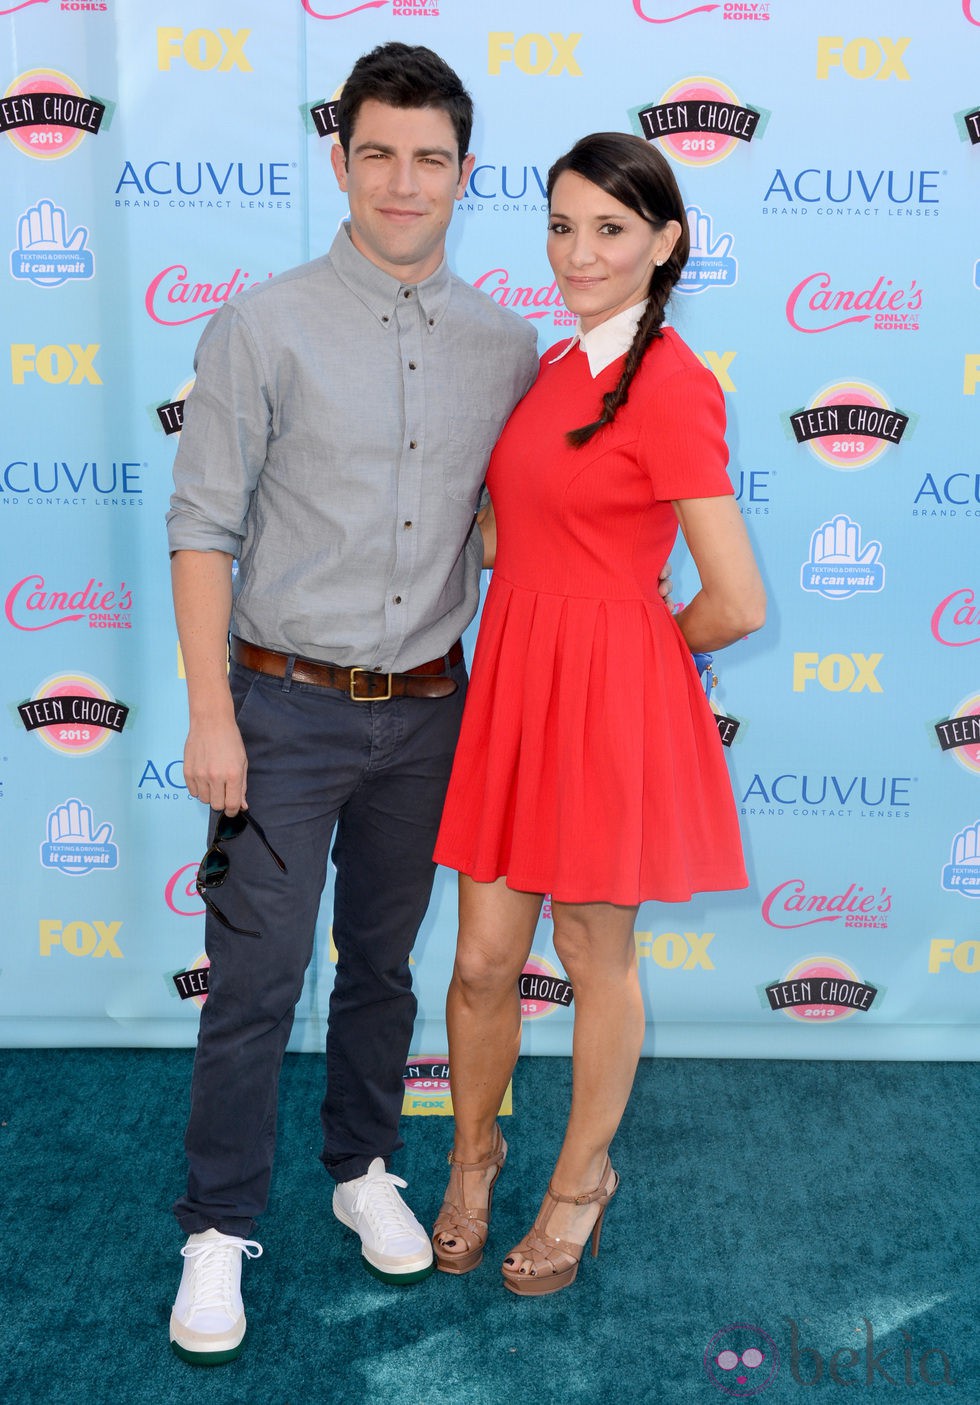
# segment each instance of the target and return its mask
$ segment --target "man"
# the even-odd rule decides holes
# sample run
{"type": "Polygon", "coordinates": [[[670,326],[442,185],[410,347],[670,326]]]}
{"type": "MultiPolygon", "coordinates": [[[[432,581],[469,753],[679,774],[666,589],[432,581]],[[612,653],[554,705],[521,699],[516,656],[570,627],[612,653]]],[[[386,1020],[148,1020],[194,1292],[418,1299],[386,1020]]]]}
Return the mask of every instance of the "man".
{"type": "Polygon", "coordinates": [[[176,617],[187,676],[190,724],[183,765],[189,791],[211,807],[211,847],[202,870],[210,973],[196,1056],[187,1133],[188,1187],[174,1209],[189,1239],[169,1332],[177,1355],[200,1365],[230,1360],[240,1352],[246,1328],[240,1290],[241,1257],[262,1253],[249,1235],[266,1204],[274,1150],[278,1077],[313,940],[332,836],[336,877],[333,931],[338,957],[328,1023],[322,1161],[334,1180],[333,1213],[360,1236],[364,1265],[386,1281],[409,1283],[432,1271],[432,1247],[386,1167],[397,1148],[402,1082],[416,1007],[407,962],[431,893],[433,845],[466,689],[459,636],[476,612],[482,545],[473,521],[488,455],[506,418],[535,375],[535,334],[527,324],[448,272],[445,233],[470,172],[471,100],[454,72],[430,50],[391,42],[360,58],[342,91],[333,169],[351,210],[328,254],[237,297],[211,319],[197,351],[195,388],[188,398],[168,523],[176,617]],[[233,599],[232,562],[240,568],[233,599]]]}

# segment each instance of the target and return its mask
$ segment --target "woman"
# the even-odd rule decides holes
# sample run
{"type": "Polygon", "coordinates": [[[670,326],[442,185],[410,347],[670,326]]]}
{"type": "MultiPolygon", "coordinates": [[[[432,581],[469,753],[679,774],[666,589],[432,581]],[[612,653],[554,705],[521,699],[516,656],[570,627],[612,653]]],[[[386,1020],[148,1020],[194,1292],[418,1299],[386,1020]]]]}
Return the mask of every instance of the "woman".
{"type": "Polygon", "coordinates": [[[536,1224],[503,1262],[504,1281],[517,1294],[545,1294],[571,1284],[590,1234],[595,1255],[605,1209],[619,1181],[607,1155],[634,1081],[645,1025],[635,954],[634,921],[641,900],[685,901],[694,892],[747,886],[736,816],[721,744],[691,654],[720,648],[763,624],[764,592],[725,468],[724,401],[716,381],[663,319],[666,302],[690,252],[685,211],[672,171],[658,150],[638,137],[608,132],[583,138],[550,170],[548,254],[564,302],[579,318],[575,338],[543,355],[538,379],[505,427],[487,474],[500,540],[482,621],[462,731],[435,857],[459,872],[460,938],[447,1005],[450,1069],[456,1124],[449,1188],[432,1238],[439,1269],[465,1274],[483,1258],[493,1188],[507,1151],[496,1117],[520,1048],[521,1016],[518,986],[546,892],[552,895],[555,949],[574,988],[573,1094],[564,1140],[536,1224]],[[658,593],[657,578],[680,523],[702,584],[691,603],[673,617],[658,593]]]}

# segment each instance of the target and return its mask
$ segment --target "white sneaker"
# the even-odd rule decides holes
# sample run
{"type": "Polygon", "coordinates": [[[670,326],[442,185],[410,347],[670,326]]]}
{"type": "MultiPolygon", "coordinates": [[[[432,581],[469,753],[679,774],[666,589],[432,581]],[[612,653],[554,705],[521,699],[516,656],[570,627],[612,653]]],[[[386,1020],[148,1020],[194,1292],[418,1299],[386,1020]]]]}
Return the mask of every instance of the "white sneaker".
{"type": "Polygon", "coordinates": [[[183,1360],[196,1365],[216,1365],[235,1359],[241,1351],[246,1325],[240,1287],[242,1253],[255,1259],[264,1252],[257,1242],[223,1234],[212,1227],[206,1231],[190,1235],[181,1252],[184,1262],[182,1277],[170,1319],[170,1339],[173,1350],[183,1360]]]}
{"type": "Polygon", "coordinates": [[[433,1271],[433,1254],[428,1235],[398,1193],[396,1187],[406,1188],[406,1182],[387,1171],[383,1159],[379,1157],[371,1162],[366,1175],[337,1185],[333,1195],[333,1212],[342,1223],[359,1235],[362,1243],[362,1257],[367,1270],[383,1281],[396,1284],[410,1284],[425,1278],[433,1271]]]}

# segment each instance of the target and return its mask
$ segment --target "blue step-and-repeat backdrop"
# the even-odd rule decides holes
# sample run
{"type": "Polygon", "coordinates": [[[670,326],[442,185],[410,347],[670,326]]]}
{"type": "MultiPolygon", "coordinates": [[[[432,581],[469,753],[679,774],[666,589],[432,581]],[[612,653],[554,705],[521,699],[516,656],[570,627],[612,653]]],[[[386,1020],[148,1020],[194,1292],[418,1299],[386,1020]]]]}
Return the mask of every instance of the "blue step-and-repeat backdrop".
{"type": "MultiPolygon", "coordinates": [[[[325,250],[346,207],[330,172],[331,104],[356,56],[386,39],[431,45],[456,67],[477,99],[476,166],[450,232],[450,257],[460,275],[533,323],[543,351],[570,327],[545,257],[547,166],[587,130],[629,129],[658,144],[673,164],[688,208],[693,252],[671,318],[726,391],[734,483],[771,595],[766,630],[716,657],[713,698],[745,833],[751,889],[640,909],[635,940],[650,1019],[647,1052],[661,1055],[968,1059],[980,1056],[980,235],[980,0],[702,3],[679,0],[211,0],[0,0],[0,226],[3,292],[3,445],[0,468],[3,717],[0,759],[4,921],[0,955],[0,1043],[10,1045],[190,1045],[207,987],[202,907],[193,887],[206,816],[184,787],[185,691],[171,610],[164,514],[195,344],[207,318],[238,292],[325,250]]],[[[444,1074],[443,1004],[455,936],[454,875],[442,871],[414,962],[419,1002],[414,1085],[423,1111],[444,1074]]],[[[547,904],[524,981],[526,1052],[568,1052],[573,999],[552,948],[547,904]]],[[[320,1048],[332,973],[329,889],[291,1048],[320,1048]]],[[[689,598],[696,577],[679,549],[675,596],[689,598]]]]}

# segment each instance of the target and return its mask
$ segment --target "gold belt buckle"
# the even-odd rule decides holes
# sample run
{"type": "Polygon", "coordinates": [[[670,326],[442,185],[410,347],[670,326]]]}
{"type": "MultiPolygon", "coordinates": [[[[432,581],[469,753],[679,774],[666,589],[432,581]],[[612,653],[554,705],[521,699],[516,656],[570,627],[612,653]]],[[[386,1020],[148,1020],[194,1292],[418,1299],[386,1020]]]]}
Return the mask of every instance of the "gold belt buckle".
{"type": "Polygon", "coordinates": [[[382,675],[376,674],[371,670],[358,666],[350,668],[349,695],[351,700],[357,702],[390,700],[392,696],[392,674],[382,675]],[[367,674],[370,678],[387,676],[387,691],[383,694],[372,697],[372,696],[357,695],[355,691],[355,678],[356,674],[367,674]]]}

